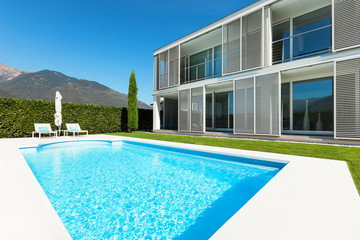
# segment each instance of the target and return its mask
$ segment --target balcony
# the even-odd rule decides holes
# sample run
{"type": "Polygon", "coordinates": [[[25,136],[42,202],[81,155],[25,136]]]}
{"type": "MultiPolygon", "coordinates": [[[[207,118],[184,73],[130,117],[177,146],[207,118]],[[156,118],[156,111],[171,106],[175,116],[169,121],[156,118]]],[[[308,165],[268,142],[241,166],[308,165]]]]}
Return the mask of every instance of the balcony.
{"type": "Polygon", "coordinates": [[[330,53],[332,49],[331,36],[332,25],[331,24],[331,6],[327,6],[296,17],[291,17],[278,23],[273,25],[272,58],[273,64],[281,63],[311,57],[328,53],[330,53]]]}
{"type": "Polygon", "coordinates": [[[216,57],[212,60],[212,56],[198,59],[194,59],[198,56],[194,55],[184,59],[185,63],[183,68],[181,68],[182,74],[184,78],[182,83],[188,83],[212,78],[217,77],[222,75],[222,64],[221,51],[221,47],[220,45],[220,50],[218,54],[212,55],[216,57]]]}

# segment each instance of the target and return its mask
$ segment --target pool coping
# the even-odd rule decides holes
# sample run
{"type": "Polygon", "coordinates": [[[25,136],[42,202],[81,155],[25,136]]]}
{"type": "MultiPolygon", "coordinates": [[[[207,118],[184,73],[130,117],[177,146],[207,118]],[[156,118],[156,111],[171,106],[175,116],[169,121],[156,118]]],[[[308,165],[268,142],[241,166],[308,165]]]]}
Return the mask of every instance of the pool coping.
{"type": "Polygon", "coordinates": [[[360,222],[360,198],[345,161],[340,161],[296,156],[198,145],[181,143],[106,135],[90,135],[77,137],[0,139],[0,188],[2,192],[0,200],[0,239],[71,239],[71,238],[59,217],[19,151],[19,147],[32,147],[44,144],[64,141],[83,140],[107,140],[111,141],[126,140],[201,151],[269,160],[274,159],[281,162],[289,162],[286,166],[251,199],[213,235],[211,239],[359,239],[357,228],[360,222]]]}

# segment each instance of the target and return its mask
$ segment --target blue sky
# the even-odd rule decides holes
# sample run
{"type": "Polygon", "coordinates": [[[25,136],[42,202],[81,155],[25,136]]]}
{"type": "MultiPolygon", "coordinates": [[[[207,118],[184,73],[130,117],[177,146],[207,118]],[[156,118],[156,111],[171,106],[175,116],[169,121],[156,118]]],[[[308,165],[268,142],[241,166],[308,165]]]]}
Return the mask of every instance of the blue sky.
{"type": "Polygon", "coordinates": [[[152,55],[154,50],[215,21],[256,1],[252,0],[240,0],[220,1],[216,0],[180,1],[146,1],[134,0],[130,1],[108,0],[54,0],[34,1],[1,0],[0,21],[1,30],[0,35],[0,62],[19,69],[29,71],[37,71],[46,69],[59,71],[69,76],[98,82],[123,93],[127,93],[129,77],[132,70],[135,71],[138,87],[138,99],[150,104],[152,100],[153,80],[153,60],[152,55]]]}

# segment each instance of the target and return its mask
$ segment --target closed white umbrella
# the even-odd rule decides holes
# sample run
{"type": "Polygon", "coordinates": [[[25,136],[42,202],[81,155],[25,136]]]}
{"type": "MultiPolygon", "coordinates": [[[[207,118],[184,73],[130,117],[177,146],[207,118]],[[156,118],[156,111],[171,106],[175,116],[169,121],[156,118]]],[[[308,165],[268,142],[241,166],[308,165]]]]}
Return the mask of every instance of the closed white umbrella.
{"type": "Polygon", "coordinates": [[[55,98],[55,108],[56,112],[54,116],[55,116],[55,125],[58,126],[59,130],[61,130],[62,119],[61,110],[62,112],[61,101],[62,97],[60,93],[57,90],[55,98]]]}

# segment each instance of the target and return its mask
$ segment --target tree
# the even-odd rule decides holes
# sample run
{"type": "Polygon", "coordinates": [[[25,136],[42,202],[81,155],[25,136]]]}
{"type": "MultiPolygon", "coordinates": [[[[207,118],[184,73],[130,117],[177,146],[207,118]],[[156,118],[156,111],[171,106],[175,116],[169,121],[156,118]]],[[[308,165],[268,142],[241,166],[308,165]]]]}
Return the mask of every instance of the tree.
{"type": "Polygon", "coordinates": [[[128,99],[128,127],[130,131],[134,131],[138,129],[138,117],[137,98],[137,92],[138,88],[137,87],[135,75],[134,71],[132,71],[129,82],[128,99]]]}

